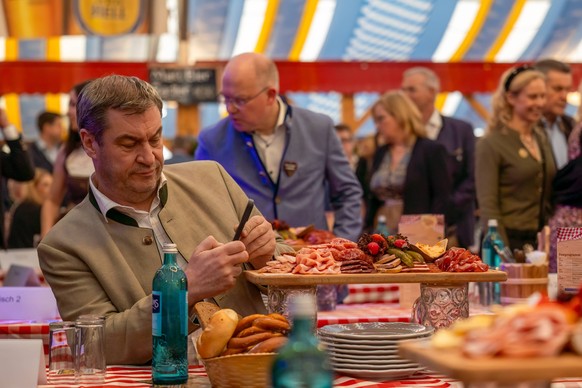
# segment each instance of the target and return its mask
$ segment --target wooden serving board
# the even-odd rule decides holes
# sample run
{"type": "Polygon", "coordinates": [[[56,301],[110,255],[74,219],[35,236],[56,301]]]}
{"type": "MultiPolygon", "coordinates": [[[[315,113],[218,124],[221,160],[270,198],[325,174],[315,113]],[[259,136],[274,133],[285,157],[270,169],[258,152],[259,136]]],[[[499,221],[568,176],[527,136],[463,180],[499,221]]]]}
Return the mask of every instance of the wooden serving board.
{"type": "Polygon", "coordinates": [[[511,383],[534,381],[547,381],[558,378],[575,377],[582,377],[582,357],[571,353],[567,353],[554,357],[522,358],[511,358],[471,359],[464,356],[457,350],[440,350],[432,348],[429,341],[423,342],[400,342],[399,347],[399,355],[450,377],[467,383],[484,382],[511,383]]]}
{"type": "Polygon", "coordinates": [[[382,273],[360,274],[313,275],[280,274],[264,273],[260,273],[257,271],[244,271],[245,275],[250,282],[260,285],[291,286],[307,286],[325,284],[350,284],[354,283],[358,284],[381,283],[421,283],[448,284],[458,284],[472,282],[498,282],[507,280],[507,275],[504,271],[490,270],[487,272],[464,272],[454,273],[450,272],[430,273],[382,273]]]}

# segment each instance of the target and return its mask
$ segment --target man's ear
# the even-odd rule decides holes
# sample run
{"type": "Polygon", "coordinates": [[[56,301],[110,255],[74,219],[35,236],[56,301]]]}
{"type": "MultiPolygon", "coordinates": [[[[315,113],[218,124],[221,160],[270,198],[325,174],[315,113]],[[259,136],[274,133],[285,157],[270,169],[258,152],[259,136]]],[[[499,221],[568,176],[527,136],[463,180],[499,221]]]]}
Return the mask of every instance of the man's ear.
{"type": "Polygon", "coordinates": [[[81,143],[84,149],[88,156],[94,159],[96,156],[98,145],[96,140],[93,134],[83,128],[79,130],[79,134],[81,139],[81,143]]]}
{"type": "Polygon", "coordinates": [[[277,91],[273,88],[269,88],[266,93],[267,93],[269,103],[271,104],[276,102],[277,95],[278,95],[277,91]]]}

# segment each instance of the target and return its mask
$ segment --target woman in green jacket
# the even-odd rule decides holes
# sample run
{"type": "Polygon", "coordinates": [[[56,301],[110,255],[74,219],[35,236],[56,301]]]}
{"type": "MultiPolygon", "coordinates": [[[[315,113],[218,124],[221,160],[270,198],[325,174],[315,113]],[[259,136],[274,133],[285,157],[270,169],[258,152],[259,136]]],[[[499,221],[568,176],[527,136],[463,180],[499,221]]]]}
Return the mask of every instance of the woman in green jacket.
{"type": "Polygon", "coordinates": [[[493,97],[493,113],[485,136],[478,141],[476,149],[476,185],[481,217],[484,226],[489,219],[497,219],[503,241],[512,249],[522,249],[526,243],[536,247],[537,232],[544,226],[551,212],[551,185],[556,169],[549,144],[537,126],[545,101],[546,87],[544,74],[528,66],[520,66],[509,70],[502,76],[499,86],[493,97]]]}

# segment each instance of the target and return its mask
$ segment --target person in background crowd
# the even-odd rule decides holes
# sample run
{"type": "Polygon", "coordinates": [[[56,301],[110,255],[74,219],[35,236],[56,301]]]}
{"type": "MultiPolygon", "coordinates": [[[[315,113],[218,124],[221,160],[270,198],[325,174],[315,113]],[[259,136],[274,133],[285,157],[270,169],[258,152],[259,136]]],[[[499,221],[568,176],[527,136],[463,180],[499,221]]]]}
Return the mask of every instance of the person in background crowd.
{"type": "Polygon", "coordinates": [[[432,70],[424,67],[414,67],[404,71],[401,88],[412,100],[420,110],[428,138],[444,145],[448,153],[448,168],[451,175],[452,191],[452,196],[445,212],[449,244],[466,248],[472,246],[474,242],[475,212],[476,195],[475,188],[475,138],[472,126],[464,121],[442,115],[435,109],[435,101],[440,89],[440,80],[432,70]]]}
{"type": "MultiPolygon", "coordinates": [[[[38,246],[39,262],[44,275],[55,295],[63,320],[73,320],[85,313],[105,316],[106,359],[108,364],[144,364],[152,357],[152,278],[162,263],[162,243],[175,243],[179,249],[178,263],[183,267],[188,280],[188,310],[192,314],[194,303],[210,297],[222,308],[232,308],[243,316],[266,311],[258,288],[241,276],[243,267],[259,269],[276,254],[291,250],[274,232],[270,225],[255,207],[239,241],[231,241],[249,198],[219,164],[212,162],[194,162],[174,164],[163,168],[162,100],[153,86],[135,77],[112,75],[92,81],[80,94],[77,109],[82,144],[95,166],[95,172],[91,175],[89,195],[51,229],[38,246]]],[[[190,323],[189,333],[197,328],[190,323]]]]}
{"type": "Polygon", "coordinates": [[[191,136],[184,136],[180,135],[175,137],[172,143],[172,157],[164,161],[165,165],[171,164],[185,162],[194,160],[194,153],[197,146],[197,141],[195,137],[191,136]]]}
{"type": "Polygon", "coordinates": [[[336,133],[338,136],[342,145],[343,151],[352,169],[354,171],[358,161],[358,156],[354,152],[355,148],[354,139],[354,135],[351,128],[345,124],[341,123],[334,126],[336,133]]]}
{"type": "Polygon", "coordinates": [[[49,197],[43,204],[41,211],[41,236],[45,235],[61,216],[61,206],[65,198],[65,212],[75,205],[81,202],[88,192],[88,178],[93,173],[94,169],[91,159],[87,155],[82,147],[77,125],[76,110],[77,98],[81,91],[90,81],[86,81],[74,86],[70,92],[70,96],[67,115],[69,119],[69,130],[68,137],[64,145],[60,149],[55,162],[53,172],[53,181],[49,197]]]}
{"type": "Polygon", "coordinates": [[[45,111],[41,113],[37,116],[37,127],[39,135],[38,139],[29,145],[29,151],[31,155],[33,163],[36,168],[41,168],[51,173],[60,147],[63,133],[63,119],[61,115],[57,113],[45,111]]]}
{"type": "Polygon", "coordinates": [[[521,66],[510,69],[503,74],[492,100],[493,112],[484,137],[477,142],[476,155],[477,196],[484,228],[489,219],[497,219],[500,234],[505,244],[513,250],[517,249],[522,250],[526,243],[536,247],[537,232],[544,226],[551,212],[551,186],[556,170],[550,147],[546,137],[537,125],[541,117],[545,105],[546,87],[544,74],[530,66],[521,66]]]}
{"type": "Polygon", "coordinates": [[[378,132],[385,142],[375,153],[370,184],[370,189],[373,194],[366,218],[366,228],[372,230],[376,227],[377,215],[385,215],[390,233],[396,233],[400,216],[404,214],[443,214],[446,209],[452,186],[446,163],[446,149],[440,144],[427,138],[419,110],[407,95],[399,91],[390,91],[383,95],[372,107],[372,116],[378,132]]]}
{"type": "Polygon", "coordinates": [[[52,177],[51,173],[44,169],[36,168],[34,179],[26,183],[18,183],[21,185],[26,185],[25,196],[21,202],[13,209],[11,219],[8,238],[8,248],[31,248],[36,247],[40,237],[40,219],[41,205],[48,196],[52,182],[52,177]]]}
{"type": "Polygon", "coordinates": [[[337,236],[356,241],[361,232],[362,223],[360,213],[362,190],[344,154],[339,140],[334,131],[332,119],[327,116],[289,105],[279,95],[279,77],[277,68],[273,61],[258,53],[245,53],[232,58],[224,68],[221,97],[226,106],[229,116],[199,134],[199,144],[195,154],[198,160],[215,160],[222,164],[269,220],[280,219],[295,227],[313,224],[315,228],[327,230],[325,207],[328,200],[335,215],[333,233],[337,236]]]}
{"type": "Polygon", "coordinates": [[[356,154],[359,159],[355,168],[355,173],[358,180],[359,181],[363,191],[363,196],[362,217],[364,218],[367,210],[366,208],[368,203],[370,202],[371,196],[369,185],[372,173],[371,174],[374,155],[378,146],[378,134],[377,134],[358,139],[356,146],[356,154]]]}
{"type": "Polygon", "coordinates": [[[546,79],[546,100],[540,124],[548,138],[552,147],[552,153],[557,170],[560,169],[568,163],[568,138],[575,124],[574,119],[564,113],[567,105],[567,96],[572,88],[573,82],[572,72],[568,64],[552,59],[544,59],[535,63],[534,67],[545,75],[546,79]]]}
{"type": "MultiPolygon", "coordinates": [[[[549,271],[553,273],[557,272],[557,229],[561,227],[582,227],[582,188],[582,121],[579,121],[569,135],[568,144],[568,158],[569,162],[557,172],[553,182],[553,192],[552,199],[555,206],[555,211],[548,224],[550,228],[550,240],[549,271]]],[[[582,92],[582,83],[579,84],[579,92],[582,92]]],[[[582,108],[582,103],[578,111],[579,118],[582,108]]]]}
{"type": "MultiPolygon", "coordinates": [[[[0,193],[4,193],[8,192],[4,189],[5,179],[12,179],[19,182],[24,182],[33,179],[34,175],[34,167],[32,163],[31,158],[25,146],[22,141],[22,138],[18,131],[8,120],[5,110],[0,108],[0,128],[9,151],[8,153],[4,149],[0,150],[0,171],[1,175],[0,184],[0,193]]],[[[5,225],[4,218],[5,214],[4,205],[4,198],[0,198],[0,249],[5,249],[7,245],[5,238],[5,225]]]]}

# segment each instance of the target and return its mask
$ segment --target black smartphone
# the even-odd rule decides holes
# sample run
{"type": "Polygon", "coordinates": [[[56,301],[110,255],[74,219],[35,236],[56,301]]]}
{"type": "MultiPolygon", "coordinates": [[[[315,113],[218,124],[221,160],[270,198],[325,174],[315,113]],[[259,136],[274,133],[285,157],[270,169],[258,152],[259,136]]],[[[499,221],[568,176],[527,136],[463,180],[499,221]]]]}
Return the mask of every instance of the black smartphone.
{"type": "Polygon", "coordinates": [[[254,200],[250,199],[249,199],[245,209],[242,217],[233,238],[233,241],[239,240],[244,227],[250,216],[252,210],[254,206],[254,200]]]}

